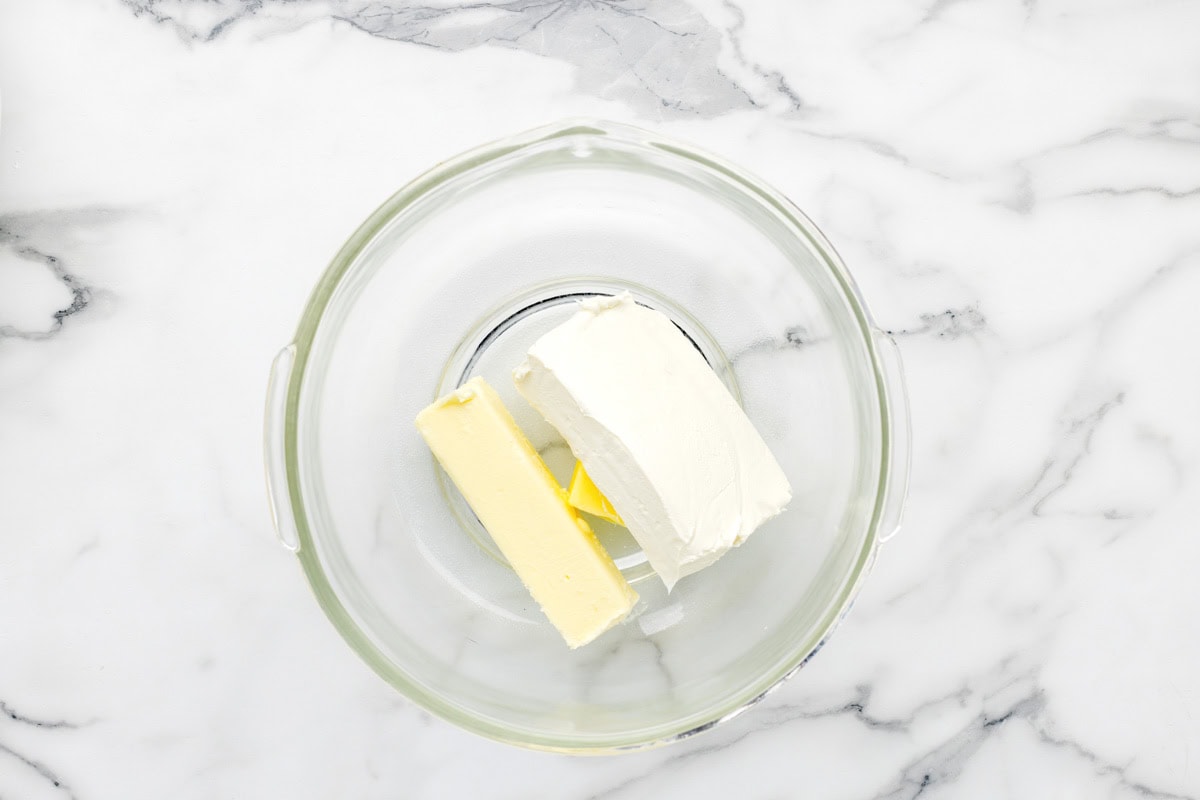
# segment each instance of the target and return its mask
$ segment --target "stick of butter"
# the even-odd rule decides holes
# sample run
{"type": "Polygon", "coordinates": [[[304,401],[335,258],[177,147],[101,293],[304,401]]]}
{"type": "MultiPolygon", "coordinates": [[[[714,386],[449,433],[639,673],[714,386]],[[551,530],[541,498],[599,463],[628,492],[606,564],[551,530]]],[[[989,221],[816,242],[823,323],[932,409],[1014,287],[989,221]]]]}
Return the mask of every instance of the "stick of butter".
{"type": "Polygon", "coordinates": [[[623,527],[624,523],[611,504],[590,478],[583,466],[582,462],[577,461],[574,468],[568,491],[568,501],[573,507],[623,527]]]}
{"type": "Polygon", "coordinates": [[[572,649],[586,644],[624,619],[638,598],[586,523],[567,502],[565,494],[492,387],[481,378],[474,378],[452,393],[434,402],[416,417],[416,428],[536,601],[572,649]]]}

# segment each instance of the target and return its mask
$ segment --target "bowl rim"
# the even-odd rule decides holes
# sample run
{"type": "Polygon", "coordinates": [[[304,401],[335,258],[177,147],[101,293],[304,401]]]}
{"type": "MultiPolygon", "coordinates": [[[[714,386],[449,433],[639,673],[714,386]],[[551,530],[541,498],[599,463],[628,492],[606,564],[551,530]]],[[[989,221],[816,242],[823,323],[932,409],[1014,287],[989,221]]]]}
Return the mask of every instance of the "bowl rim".
{"type": "Polygon", "coordinates": [[[785,196],[745,170],[693,146],[630,125],[589,118],[569,118],[470,149],[420,174],[387,199],[358,227],[332,259],[307,300],[291,344],[292,361],[283,394],[282,469],[296,537],[295,553],[320,607],[349,646],[386,682],[425,710],[464,729],[496,741],[541,750],[577,754],[608,754],[646,749],[693,737],[743,713],[803,667],[823,646],[848,611],[874,561],[882,537],[880,528],[893,479],[892,452],[897,409],[905,400],[891,395],[904,389],[888,383],[886,365],[877,342],[879,334],[857,286],[837,252],[812,221],[785,196]],[[841,289],[861,333],[877,389],[881,445],[879,479],[864,541],[843,585],[821,621],[789,657],[714,709],[628,734],[607,734],[569,739],[517,728],[468,710],[427,689],[390,661],[358,625],[335,591],[319,560],[300,488],[298,420],[306,369],[320,323],[338,285],[362,252],[394,217],[442,184],[528,147],[574,137],[613,141],[656,149],[685,159],[725,179],[773,209],[799,235],[813,245],[841,289]]]}

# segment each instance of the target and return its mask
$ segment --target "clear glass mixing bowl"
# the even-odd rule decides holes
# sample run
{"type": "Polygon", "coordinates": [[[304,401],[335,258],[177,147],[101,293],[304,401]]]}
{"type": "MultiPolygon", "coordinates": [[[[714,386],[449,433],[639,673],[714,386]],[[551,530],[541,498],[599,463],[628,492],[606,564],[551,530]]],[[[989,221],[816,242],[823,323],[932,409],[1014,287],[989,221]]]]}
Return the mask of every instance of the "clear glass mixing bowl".
{"type": "Polygon", "coordinates": [[[596,121],[571,121],[482,147],[437,166],[391,198],[352,235],[316,287],[292,343],[276,357],[269,391],[266,436],[268,480],[277,531],[297,556],[321,606],[349,644],[389,683],[430,711],[480,734],[517,744],[572,752],[618,750],[671,741],[705,729],[747,707],[814,655],[848,608],[883,538],[897,529],[906,486],[908,421],[899,361],[893,342],[876,330],[840,258],[811,222],[776,191],[718,159],[644,131],[596,121]],[[563,442],[514,391],[509,375],[531,342],[571,313],[577,298],[625,291],[669,315],[694,342],[746,410],[789,476],[795,494],[789,509],[713,566],[665,591],[631,538],[613,525],[597,531],[642,598],[628,621],[579,651],[567,649],[415,433],[413,418],[428,402],[478,373],[489,378],[554,471],[565,481],[572,461],[563,442]]]}

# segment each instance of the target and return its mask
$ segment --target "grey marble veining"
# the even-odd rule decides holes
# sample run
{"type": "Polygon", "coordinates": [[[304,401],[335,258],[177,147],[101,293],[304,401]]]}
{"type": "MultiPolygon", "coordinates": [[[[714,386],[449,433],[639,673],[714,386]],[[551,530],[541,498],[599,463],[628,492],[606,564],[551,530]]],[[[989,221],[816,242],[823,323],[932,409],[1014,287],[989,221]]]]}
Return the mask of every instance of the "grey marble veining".
{"type": "Polygon", "coordinates": [[[51,248],[64,227],[78,224],[93,214],[35,214],[0,216],[0,247],[16,258],[44,267],[47,279],[57,282],[70,293],[70,302],[65,307],[47,310],[45,328],[24,329],[16,325],[0,323],[0,337],[14,337],[32,341],[52,337],[60,331],[68,318],[85,311],[92,302],[93,288],[71,273],[60,257],[42,249],[43,245],[51,248]]]}
{"type": "Polygon", "coordinates": [[[744,13],[727,0],[724,5],[733,19],[726,28],[712,24],[697,9],[681,0],[646,0],[632,3],[615,0],[518,0],[427,5],[401,2],[366,2],[359,0],[280,2],[188,2],[164,3],[157,0],[122,0],[135,14],[172,27],[187,41],[212,42],[233,26],[263,18],[283,27],[293,25],[295,17],[339,21],[375,37],[451,52],[487,47],[509,48],[566,62],[576,69],[579,90],[626,103],[639,114],[658,118],[710,116],[763,106],[762,96],[785,99],[795,109],[803,103],[782,74],[747,59],[739,39],[744,13]],[[721,51],[728,46],[738,66],[754,75],[758,86],[748,87],[722,69],[721,51]]]}

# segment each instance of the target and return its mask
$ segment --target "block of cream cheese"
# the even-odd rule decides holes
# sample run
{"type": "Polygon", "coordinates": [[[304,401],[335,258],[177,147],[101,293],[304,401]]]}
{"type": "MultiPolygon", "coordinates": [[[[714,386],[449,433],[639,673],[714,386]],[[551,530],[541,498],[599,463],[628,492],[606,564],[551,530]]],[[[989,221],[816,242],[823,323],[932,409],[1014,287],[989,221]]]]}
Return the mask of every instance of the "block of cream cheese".
{"type": "Polygon", "coordinates": [[[787,478],[749,419],[694,346],[665,315],[636,303],[629,294],[585,301],[575,315],[537,340],[513,375],[519,392],[559,431],[596,486],[611,503],[669,590],[682,577],[709,565],[784,508],[792,496],[787,478]]]}
{"type": "Polygon", "coordinates": [[[476,378],[421,411],[415,424],[434,454],[543,611],[573,649],[587,643],[625,618],[638,598],[588,526],[566,500],[566,495],[492,388],[481,378],[476,378]]]}

